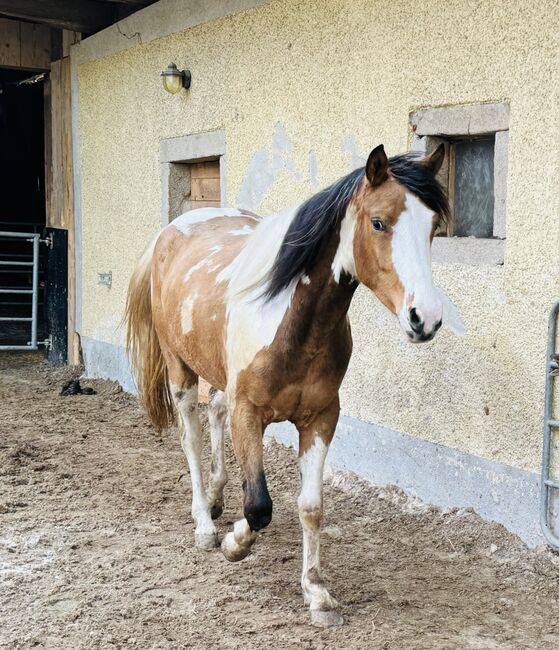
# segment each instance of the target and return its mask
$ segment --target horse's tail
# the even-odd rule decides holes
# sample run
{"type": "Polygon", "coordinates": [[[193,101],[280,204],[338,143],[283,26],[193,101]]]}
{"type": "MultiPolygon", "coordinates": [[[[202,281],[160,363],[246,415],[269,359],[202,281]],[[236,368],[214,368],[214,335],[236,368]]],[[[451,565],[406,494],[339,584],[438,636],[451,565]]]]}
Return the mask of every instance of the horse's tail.
{"type": "Polygon", "coordinates": [[[168,383],[168,372],[153,321],[151,297],[151,263],[154,244],[146,250],[135,269],[129,283],[125,314],[125,319],[127,324],[126,345],[131,361],[140,399],[151,421],[159,431],[172,425],[175,419],[172,400],[168,383]]]}

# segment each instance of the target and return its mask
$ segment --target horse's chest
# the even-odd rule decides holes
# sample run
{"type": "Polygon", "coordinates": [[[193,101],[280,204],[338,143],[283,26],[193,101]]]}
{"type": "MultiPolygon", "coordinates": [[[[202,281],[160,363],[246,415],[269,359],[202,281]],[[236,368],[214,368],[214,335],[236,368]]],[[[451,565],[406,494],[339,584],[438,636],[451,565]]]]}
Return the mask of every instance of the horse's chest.
{"type": "Polygon", "coordinates": [[[341,351],[337,346],[325,348],[313,354],[301,350],[298,355],[270,354],[257,359],[250,375],[249,396],[252,402],[263,408],[266,421],[292,420],[300,423],[310,419],[313,415],[327,408],[336,397],[348,363],[350,354],[350,347],[344,346],[341,351]]]}

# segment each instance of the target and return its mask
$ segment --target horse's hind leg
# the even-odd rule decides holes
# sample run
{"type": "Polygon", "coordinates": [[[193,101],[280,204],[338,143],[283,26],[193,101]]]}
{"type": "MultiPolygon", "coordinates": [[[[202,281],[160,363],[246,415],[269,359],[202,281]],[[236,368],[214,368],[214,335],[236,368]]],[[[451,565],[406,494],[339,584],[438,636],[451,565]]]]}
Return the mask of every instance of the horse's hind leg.
{"type": "Polygon", "coordinates": [[[208,417],[210,429],[212,455],[211,460],[211,467],[208,491],[208,498],[212,519],[218,518],[223,513],[223,491],[228,479],[226,470],[225,451],[225,434],[228,416],[225,394],[213,388],[210,391],[210,398],[208,408],[208,417]]]}
{"type": "Polygon", "coordinates": [[[211,517],[208,498],[205,491],[202,473],[201,458],[203,438],[198,412],[198,376],[181,361],[166,353],[165,358],[168,366],[171,394],[182,423],[181,444],[189,466],[192,488],[192,515],[196,525],[195,532],[195,542],[197,547],[206,550],[210,550],[218,546],[218,540],[217,531],[211,517]]]}

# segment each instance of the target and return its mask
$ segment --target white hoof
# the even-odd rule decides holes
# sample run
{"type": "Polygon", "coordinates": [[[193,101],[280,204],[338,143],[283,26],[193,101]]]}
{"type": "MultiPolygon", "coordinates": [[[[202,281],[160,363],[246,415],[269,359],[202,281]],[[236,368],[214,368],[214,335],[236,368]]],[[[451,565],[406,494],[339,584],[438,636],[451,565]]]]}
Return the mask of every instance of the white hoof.
{"type": "Polygon", "coordinates": [[[319,627],[328,627],[341,626],[344,622],[343,616],[336,610],[310,610],[310,621],[311,625],[319,627]]]}
{"type": "Polygon", "coordinates": [[[221,548],[223,554],[228,561],[233,562],[239,561],[247,557],[251,549],[251,545],[243,546],[239,545],[235,540],[234,533],[231,532],[226,534],[222,541],[221,548]]]}
{"type": "Polygon", "coordinates": [[[217,532],[215,533],[195,533],[195,543],[196,547],[202,550],[209,551],[219,547],[219,541],[217,532]]]}

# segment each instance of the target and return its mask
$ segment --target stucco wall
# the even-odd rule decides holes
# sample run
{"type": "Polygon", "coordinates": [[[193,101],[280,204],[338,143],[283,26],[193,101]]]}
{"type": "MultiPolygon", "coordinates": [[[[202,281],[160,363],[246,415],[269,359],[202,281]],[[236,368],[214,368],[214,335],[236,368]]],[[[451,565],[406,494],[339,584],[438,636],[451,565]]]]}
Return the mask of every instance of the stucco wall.
{"type": "Polygon", "coordinates": [[[382,141],[390,155],[409,148],[408,113],[418,107],[501,101],[510,102],[510,131],[505,265],[500,267],[436,266],[435,278],[459,306],[468,331],[462,340],[443,330],[431,344],[415,347],[404,341],[394,320],[367,290],[358,290],[351,312],[355,351],[342,391],[343,413],[519,468],[538,469],[540,454],[547,310],[558,296],[559,210],[559,149],[555,138],[559,114],[559,5],[552,0],[527,3],[518,1],[428,0],[412,3],[407,0],[275,0],[270,3],[79,66],[82,222],[82,335],[119,343],[118,326],[132,265],[160,225],[161,189],[159,151],[162,138],[218,129],[226,131],[227,203],[256,209],[265,214],[297,202],[356,166],[370,148],[382,141]],[[171,60],[192,70],[192,90],[173,97],[164,92],[158,75],[171,60]],[[113,271],[113,289],[97,286],[97,271],[113,271]]]}

